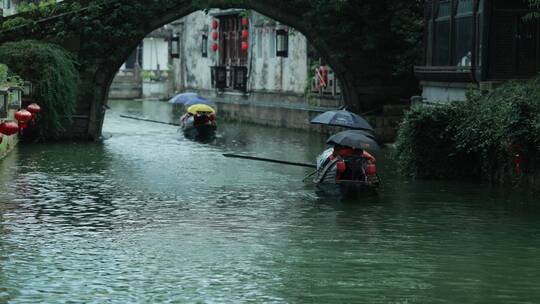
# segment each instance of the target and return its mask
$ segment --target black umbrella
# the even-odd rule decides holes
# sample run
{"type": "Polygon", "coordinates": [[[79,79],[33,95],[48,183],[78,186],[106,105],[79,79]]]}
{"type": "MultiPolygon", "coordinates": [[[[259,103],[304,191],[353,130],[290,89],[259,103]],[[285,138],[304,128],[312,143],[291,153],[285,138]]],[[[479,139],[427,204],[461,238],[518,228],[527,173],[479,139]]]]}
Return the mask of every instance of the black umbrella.
{"type": "Polygon", "coordinates": [[[337,110],[333,111],[329,111],[319,115],[310,121],[313,124],[322,124],[327,125],[344,127],[352,129],[363,130],[374,132],[373,127],[362,117],[354,113],[350,112],[346,110],[337,110]]]}
{"type": "Polygon", "coordinates": [[[372,135],[363,131],[359,130],[346,130],[338,133],[332,136],[327,140],[327,144],[338,145],[355,148],[355,149],[370,150],[379,150],[380,148],[372,135]]]}

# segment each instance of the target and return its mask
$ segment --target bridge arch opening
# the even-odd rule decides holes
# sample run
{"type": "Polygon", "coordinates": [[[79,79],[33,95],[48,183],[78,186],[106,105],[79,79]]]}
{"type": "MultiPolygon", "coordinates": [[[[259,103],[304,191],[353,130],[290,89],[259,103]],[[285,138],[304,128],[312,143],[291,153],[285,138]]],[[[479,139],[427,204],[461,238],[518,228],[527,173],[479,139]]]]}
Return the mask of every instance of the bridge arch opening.
{"type": "Polygon", "coordinates": [[[195,91],[206,97],[217,97],[229,93],[228,98],[241,95],[242,100],[270,101],[283,99],[293,103],[306,104],[306,99],[335,108],[343,106],[342,87],[329,62],[311,43],[307,37],[294,28],[272,19],[256,11],[236,8],[232,9],[212,9],[204,11],[199,10],[166,24],[155,30],[138,42],[134,50],[123,50],[123,59],[113,63],[121,66],[109,87],[109,99],[155,98],[164,99],[181,92],[195,91]]]}
{"type": "Polygon", "coordinates": [[[143,85],[142,92],[126,90],[126,82],[136,78],[155,79],[168,79],[169,93],[189,90],[202,91],[206,93],[233,91],[247,95],[263,91],[271,93],[293,93],[299,96],[309,94],[308,98],[319,93],[320,97],[330,97],[335,100],[328,103],[337,107],[342,105],[343,95],[347,98],[347,91],[338,79],[340,73],[325,53],[319,51],[322,39],[312,39],[294,27],[262,14],[258,10],[240,8],[222,9],[217,8],[206,10],[196,10],[186,15],[180,14],[169,16],[156,23],[159,27],[152,30],[139,41],[130,41],[129,47],[123,47],[117,50],[122,59],[103,65],[106,70],[102,71],[110,82],[108,96],[114,98],[131,97],[150,97],[150,84],[143,85]],[[225,81],[216,81],[223,78],[222,74],[226,75],[225,81]]]}

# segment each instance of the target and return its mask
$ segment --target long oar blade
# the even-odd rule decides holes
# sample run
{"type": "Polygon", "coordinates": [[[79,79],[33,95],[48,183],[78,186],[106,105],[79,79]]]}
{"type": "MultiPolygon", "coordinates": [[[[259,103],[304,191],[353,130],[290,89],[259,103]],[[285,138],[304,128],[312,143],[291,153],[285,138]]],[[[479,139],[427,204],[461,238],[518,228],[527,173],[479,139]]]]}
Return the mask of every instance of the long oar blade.
{"type": "Polygon", "coordinates": [[[148,119],[143,118],[134,116],[126,115],[120,115],[121,118],[130,119],[147,122],[170,125],[175,126],[180,126],[180,124],[166,122],[154,120],[148,119]]]}
{"type": "Polygon", "coordinates": [[[223,154],[223,156],[230,158],[246,159],[249,160],[260,161],[274,163],[287,165],[312,168],[316,168],[318,167],[314,164],[303,163],[297,162],[292,162],[273,159],[263,158],[250,156],[233,154],[223,154]]]}

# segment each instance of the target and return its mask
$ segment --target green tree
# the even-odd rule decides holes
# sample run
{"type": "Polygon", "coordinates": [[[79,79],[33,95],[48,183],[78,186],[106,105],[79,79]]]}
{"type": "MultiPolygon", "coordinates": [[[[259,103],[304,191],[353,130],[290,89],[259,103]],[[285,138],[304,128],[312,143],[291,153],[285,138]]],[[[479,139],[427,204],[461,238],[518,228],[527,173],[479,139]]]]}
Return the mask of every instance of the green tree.
{"type": "Polygon", "coordinates": [[[79,76],[74,59],[69,53],[57,45],[34,41],[21,41],[12,43],[6,43],[0,46],[0,62],[6,64],[12,72],[33,83],[36,100],[41,106],[43,110],[38,121],[42,137],[53,137],[69,126],[78,96],[79,76]]]}
{"type": "Polygon", "coordinates": [[[528,0],[530,8],[531,8],[531,12],[527,15],[526,16],[527,19],[535,19],[540,18],[540,0],[528,0]]]}

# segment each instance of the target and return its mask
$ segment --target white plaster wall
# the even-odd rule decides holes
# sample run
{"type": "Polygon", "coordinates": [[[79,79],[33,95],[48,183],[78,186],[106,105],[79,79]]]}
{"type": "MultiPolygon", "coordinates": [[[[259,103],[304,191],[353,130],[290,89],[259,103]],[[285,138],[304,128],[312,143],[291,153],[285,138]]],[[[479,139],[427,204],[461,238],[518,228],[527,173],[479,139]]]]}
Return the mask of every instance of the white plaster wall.
{"type": "Polygon", "coordinates": [[[308,78],[307,41],[305,37],[300,33],[294,30],[289,30],[289,52],[288,57],[276,57],[276,45],[275,41],[276,37],[275,26],[271,25],[267,26],[257,26],[251,29],[252,35],[251,44],[252,42],[252,65],[250,81],[252,89],[256,91],[281,92],[300,94],[304,93],[308,78]]]}
{"type": "Polygon", "coordinates": [[[143,67],[143,70],[157,70],[159,65],[159,70],[164,71],[169,70],[169,42],[162,38],[145,38],[143,41],[143,59],[142,63],[143,67]]]}
{"type": "MultiPolygon", "coordinates": [[[[291,29],[289,36],[289,58],[276,57],[275,42],[275,23],[271,22],[265,26],[256,26],[254,20],[270,20],[265,17],[252,11],[250,29],[250,45],[248,65],[250,72],[248,82],[249,89],[255,91],[303,94],[305,90],[308,77],[307,56],[307,39],[300,33],[291,29]]],[[[212,50],[213,45],[211,24],[213,17],[199,10],[183,18],[173,25],[173,31],[180,34],[181,45],[180,50],[180,58],[174,60],[176,84],[176,90],[180,91],[188,88],[206,90],[212,90],[211,75],[211,66],[218,65],[219,59],[219,53],[212,50]],[[202,57],[202,36],[205,32],[208,36],[208,58],[202,57]]]]}
{"type": "Polygon", "coordinates": [[[180,20],[184,25],[181,31],[177,26],[176,30],[180,32],[180,59],[175,60],[175,67],[180,73],[176,73],[177,83],[177,89],[190,88],[205,90],[212,90],[211,75],[211,67],[217,64],[220,55],[212,50],[213,41],[211,36],[211,23],[213,18],[200,11],[196,11],[180,20]],[[202,48],[203,34],[208,34],[208,40],[207,51],[208,57],[202,57],[202,48]]]}
{"type": "Polygon", "coordinates": [[[439,102],[445,103],[453,101],[464,101],[466,98],[466,92],[469,90],[466,88],[459,88],[447,86],[441,85],[443,86],[424,85],[422,95],[425,101],[430,102],[435,102],[435,103],[439,102]]]}
{"type": "Polygon", "coordinates": [[[3,11],[3,16],[8,16],[12,15],[16,13],[16,4],[14,4],[12,0],[0,0],[0,4],[3,11]]]}

